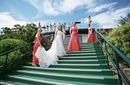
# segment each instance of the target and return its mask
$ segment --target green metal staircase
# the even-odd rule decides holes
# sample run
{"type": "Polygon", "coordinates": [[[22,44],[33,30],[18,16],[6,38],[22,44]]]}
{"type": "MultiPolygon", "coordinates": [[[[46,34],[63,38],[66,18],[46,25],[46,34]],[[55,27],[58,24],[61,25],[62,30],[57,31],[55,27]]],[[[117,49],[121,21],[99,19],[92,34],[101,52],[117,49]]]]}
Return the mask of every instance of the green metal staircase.
{"type": "MultiPolygon", "coordinates": [[[[11,74],[6,76],[5,82],[9,84],[18,85],[118,85],[118,83],[117,79],[113,77],[113,72],[108,68],[107,61],[103,55],[101,50],[99,47],[97,42],[93,43],[81,43],[81,51],[77,52],[67,52],[67,56],[63,57],[58,60],[58,64],[54,64],[52,65],[48,68],[33,67],[31,66],[31,62],[28,63],[24,66],[23,66],[18,70],[13,71],[11,74]]],[[[64,44],[65,48],[67,47],[67,44],[64,44]]]]}

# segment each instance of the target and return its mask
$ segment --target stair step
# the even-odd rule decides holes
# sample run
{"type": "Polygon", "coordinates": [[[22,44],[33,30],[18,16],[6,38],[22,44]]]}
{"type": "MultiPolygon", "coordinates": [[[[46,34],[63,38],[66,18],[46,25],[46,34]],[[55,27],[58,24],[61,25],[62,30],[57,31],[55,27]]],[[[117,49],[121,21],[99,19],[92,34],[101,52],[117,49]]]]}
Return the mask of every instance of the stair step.
{"type": "Polygon", "coordinates": [[[66,75],[68,74],[62,74],[56,73],[58,74],[54,73],[56,74],[50,73],[52,74],[48,73],[38,72],[33,71],[35,72],[31,71],[32,72],[26,71],[18,71],[14,74],[19,76],[20,76],[20,75],[24,77],[25,76],[26,76],[41,77],[42,79],[42,77],[54,79],[61,80],[68,80],[66,81],[70,80],[73,81],[88,82],[92,82],[93,80],[94,83],[98,83],[105,84],[103,83],[110,84],[113,82],[113,85],[117,79],[113,78],[115,77],[109,76],[100,76],[102,75],[98,76],[91,76],[93,75],[88,76],[84,75],[86,76],[80,75],[76,75],[70,74],[66,75]]]}
{"type": "MultiPolygon", "coordinates": [[[[80,47],[81,50],[102,50],[98,47],[96,48],[88,47],[80,47]]],[[[64,47],[65,51],[66,50],[68,49],[64,47]]]]}
{"type": "Polygon", "coordinates": [[[103,56],[65,56],[67,57],[62,57],[58,59],[61,60],[87,60],[85,59],[89,60],[98,59],[96,60],[101,59],[105,59],[105,57],[103,56]]]}
{"type": "MultiPolygon", "coordinates": [[[[45,74],[45,75],[63,75],[64,76],[64,75],[68,75],[68,76],[80,76],[80,77],[84,76],[85,77],[85,76],[88,76],[89,77],[89,76],[99,76],[99,77],[104,77],[105,76],[106,78],[113,78],[113,76],[110,75],[99,75],[98,73],[97,75],[93,75],[93,74],[85,73],[85,74],[81,74],[80,72],[76,74],[76,73],[73,72],[73,73],[69,73],[69,72],[59,72],[59,73],[58,72],[46,72],[46,71],[44,71],[42,72],[42,71],[33,71],[33,70],[17,70],[17,71],[14,71],[15,74],[18,74],[18,75],[22,73],[30,73],[31,72],[32,73],[32,72],[36,72],[36,75],[37,73],[45,74]]],[[[96,71],[95,71],[96,72],[96,71]]],[[[96,73],[95,74],[96,74],[96,73]]]]}
{"type": "MultiPolygon", "coordinates": [[[[87,69],[85,68],[90,69],[108,69],[108,68],[107,64],[63,64],[59,63],[61,64],[54,64],[50,65],[49,69],[50,68],[65,68],[78,69],[87,69]]],[[[29,66],[32,66],[32,63],[28,63],[25,65],[29,66]]]]}
{"type": "MultiPolygon", "coordinates": [[[[38,85],[36,84],[41,85],[73,85],[75,84],[71,84],[65,83],[55,82],[43,80],[36,79],[32,78],[28,78],[24,77],[16,76],[9,75],[8,78],[11,82],[12,79],[12,81],[21,82],[21,81],[25,83],[28,83],[30,85],[30,84],[34,85],[38,85]]],[[[23,83],[22,85],[24,85],[23,83]]],[[[18,85],[18,84],[17,83],[17,85],[18,85]]]]}
{"type": "Polygon", "coordinates": [[[67,56],[88,56],[91,55],[89,56],[93,55],[91,56],[96,55],[94,56],[98,55],[102,55],[102,53],[79,53],[77,54],[67,54],[67,56]]]}
{"type": "MultiPolygon", "coordinates": [[[[13,80],[14,82],[13,83],[17,82],[15,83],[19,82],[17,83],[21,82],[19,83],[23,82],[27,82],[26,83],[25,85],[31,85],[29,84],[36,85],[116,85],[114,84],[105,84],[90,82],[92,83],[86,82],[74,81],[74,82],[70,80],[66,81],[68,80],[62,80],[62,82],[59,78],[59,80],[53,79],[42,77],[43,78],[39,77],[35,77],[24,75],[24,77],[20,76],[16,76],[18,75],[14,76],[8,76],[8,81],[6,82],[10,82],[11,80],[11,84],[13,80]],[[40,84],[39,82],[40,80],[40,84]],[[36,81],[37,80],[39,81],[36,81]]],[[[13,84],[16,85],[21,85],[19,84],[13,84]]],[[[20,84],[23,85],[25,84],[20,84]]]]}
{"type": "Polygon", "coordinates": [[[13,81],[15,82],[11,81],[6,81],[8,80],[1,82],[0,81],[0,85],[29,85],[29,84],[21,82],[19,82],[13,81]]]}
{"type": "Polygon", "coordinates": [[[65,53],[86,53],[89,52],[87,53],[91,52],[89,53],[93,52],[97,52],[94,50],[88,50],[84,51],[73,51],[71,52],[69,51],[65,53]]]}
{"type": "MultiPolygon", "coordinates": [[[[81,47],[80,51],[88,51],[92,50],[90,51],[97,50],[101,51],[101,49],[88,49],[84,48],[82,49],[81,47]]],[[[68,51],[65,47],[65,51],[68,52],[68,51]]],[[[77,50],[77,52],[78,52],[78,51],[77,50]]]]}
{"type": "Polygon", "coordinates": [[[107,69],[78,69],[64,68],[46,68],[34,67],[28,66],[24,66],[20,68],[22,69],[21,70],[35,71],[44,72],[53,73],[51,72],[56,73],[62,73],[73,74],[77,74],[88,75],[92,74],[90,75],[112,75],[113,72],[111,70],[107,69]]]}
{"type": "Polygon", "coordinates": [[[72,52],[66,51],[67,54],[71,54],[84,53],[102,53],[99,49],[98,51],[94,50],[87,50],[85,51],[77,51],[73,52],[75,51],[72,52]]]}
{"type": "Polygon", "coordinates": [[[83,69],[88,69],[86,68],[90,69],[94,69],[92,68],[97,69],[107,69],[107,64],[54,64],[49,66],[51,67],[49,68],[73,68],[71,69],[75,68],[74,69],[78,68],[83,69]]]}
{"type": "MultiPolygon", "coordinates": [[[[94,45],[94,43],[80,43],[80,45],[94,45]]],[[[68,45],[68,43],[67,43],[63,45],[68,45]]]]}
{"type": "Polygon", "coordinates": [[[106,60],[58,60],[58,64],[68,64],[66,63],[71,64],[92,64],[90,63],[97,64],[106,64],[106,60]]]}
{"type": "MultiPolygon", "coordinates": [[[[84,46],[89,47],[99,47],[98,43],[97,45],[93,44],[87,44],[89,43],[83,44],[80,43],[80,47],[84,46]]],[[[65,44],[63,45],[67,47],[68,45],[69,44],[65,44]]]]}
{"type": "MultiPolygon", "coordinates": [[[[84,49],[99,49],[99,47],[89,46],[82,46],[79,48],[84,49]]],[[[65,49],[68,49],[66,48],[68,47],[64,46],[65,49]]]]}

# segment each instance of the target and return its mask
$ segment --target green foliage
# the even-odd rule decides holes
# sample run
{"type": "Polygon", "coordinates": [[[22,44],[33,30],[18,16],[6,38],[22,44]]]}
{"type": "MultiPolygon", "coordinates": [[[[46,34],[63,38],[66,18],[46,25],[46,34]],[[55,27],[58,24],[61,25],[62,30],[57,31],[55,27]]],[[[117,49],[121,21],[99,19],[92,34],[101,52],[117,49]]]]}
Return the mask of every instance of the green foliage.
{"type": "MultiPolygon", "coordinates": [[[[7,62],[13,61],[14,60],[23,55],[20,51],[21,50],[15,50],[17,51],[10,52],[8,55],[7,62]]],[[[4,64],[6,59],[6,55],[2,55],[4,56],[0,56],[0,65],[4,64]]]]}
{"type": "Polygon", "coordinates": [[[0,41],[0,54],[4,52],[6,52],[13,49],[24,45],[27,44],[25,41],[16,39],[6,38],[8,39],[4,39],[0,41]]]}
{"type": "Polygon", "coordinates": [[[0,68],[3,64],[4,66],[6,61],[7,62],[6,65],[6,69],[5,67],[0,69],[0,76],[1,74],[0,78],[4,76],[4,74],[9,72],[15,69],[17,69],[27,61],[28,61],[32,58],[30,58],[32,53],[31,52],[31,47],[33,46],[29,45],[25,47],[22,47],[22,46],[27,44],[26,42],[22,40],[14,39],[6,38],[8,39],[4,39],[0,41],[0,49],[1,47],[0,51],[1,51],[0,53],[7,52],[7,51],[9,52],[4,55],[0,56],[0,68]],[[16,49],[14,48],[20,48],[16,50],[12,50],[14,49],[16,49]],[[26,53],[30,53],[28,54],[25,56],[26,53]],[[11,50],[13,51],[8,51],[11,50]]]}
{"type": "Polygon", "coordinates": [[[0,40],[4,39],[4,35],[0,35],[0,40]]]}
{"type": "Polygon", "coordinates": [[[7,59],[7,63],[5,64],[6,59],[6,55],[0,56],[0,66],[3,66],[4,64],[4,67],[0,69],[0,76],[1,74],[0,79],[6,75],[4,74],[7,74],[11,72],[13,70],[18,69],[22,66],[21,65],[25,64],[25,61],[26,63],[29,59],[29,57],[24,58],[26,57],[22,55],[24,55],[20,50],[16,50],[14,51],[9,53],[7,59]]]}
{"type": "MultiPolygon", "coordinates": [[[[130,21],[127,22],[122,26],[115,28],[111,31],[107,37],[108,40],[113,44],[120,50],[125,54],[128,54],[126,53],[130,52],[130,21]]],[[[108,50],[111,54],[112,53],[112,49],[109,48],[108,50]]]]}
{"type": "Polygon", "coordinates": [[[128,13],[126,17],[122,17],[122,15],[120,20],[118,20],[119,25],[117,26],[121,25],[122,26],[123,25],[130,20],[130,13],[128,13]]]}
{"type": "Polygon", "coordinates": [[[3,38],[5,39],[6,38],[10,38],[19,39],[23,40],[28,43],[33,42],[33,41],[35,37],[36,31],[37,33],[37,28],[35,24],[31,23],[32,24],[28,24],[25,26],[21,26],[18,24],[14,25],[14,28],[6,28],[8,27],[3,28],[4,35],[3,38]]]}

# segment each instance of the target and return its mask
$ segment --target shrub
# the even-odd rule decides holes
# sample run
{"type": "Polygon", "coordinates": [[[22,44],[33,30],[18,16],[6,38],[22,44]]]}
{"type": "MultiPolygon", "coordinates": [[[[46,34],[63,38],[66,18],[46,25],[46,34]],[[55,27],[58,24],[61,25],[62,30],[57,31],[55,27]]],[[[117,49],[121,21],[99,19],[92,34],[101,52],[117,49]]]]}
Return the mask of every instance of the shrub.
{"type": "MultiPolygon", "coordinates": [[[[127,22],[122,26],[115,28],[111,31],[107,37],[108,40],[113,44],[121,51],[126,55],[128,55],[126,54],[130,52],[130,21],[129,21],[127,22]]],[[[111,51],[110,47],[108,51],[111,53],[112,53],[112,49],[111,51]]]]}
{"type": "MultiPolygon", "coordinates": [[[[0,53],[3,53],[14,49],[21,46],[26,44],[27,43],[22,40],[13,39],[7,38],[8,39],[4,39],[0,41],[0,46],[1,50],[0,48],[0,53]]],[[[24,53],[24,49],[19,49],[14,51],[13,51],[8,54],[8,58],[7,61],[10,62],[10,61],[15,59],[18,58],[18,57],[23,55],[24,53]]],[[[2,55],[4,56],[0,56],[0,64],[3,64],[5,62],[6,56],[7,55],[2,55]]]]}
{"type": "Polygon", "coordinates": [[[14,39],[6,38],[8,39],[4,39],[0,41],[0,46],[1,50],[0,48],[0,54],[4,52],[6,52],[13,49],[27,44],[27,43],[22,40],[14,39]]]}
{"type": "MultiPolygon", "coordinates": [[[[6,55],[4,55],[0,56],[0,67],[5,64],[6,58],[6,56],[8,56],[7,59],[6,68],[1,68],[0,72],[0,76],[1,74],[2,76],[0,78],[4,76],[2,75],[5,75],[5,73],[7,73],[15,69],[17,69],[27,61],[30,59],[30,56],[31,52],[29,51],[31,51],[30,47],[31,49],[30,44],[28,47],[24,47],[19,49],[13,50],[15,51],[10,52],[6,55]],[[26,56],[24,56],[25,52],[29,52],[30,54],[29,54],[26,56]]],[[[15,39],[11,39],[7,38],[9,39],[4,39],[0,41],[0,49],[1,47],[0,51],[1,53],[6,52],[10,50],[12,50],[16,48],[27,44],[27,43],[22,40],[15,39]]]]}

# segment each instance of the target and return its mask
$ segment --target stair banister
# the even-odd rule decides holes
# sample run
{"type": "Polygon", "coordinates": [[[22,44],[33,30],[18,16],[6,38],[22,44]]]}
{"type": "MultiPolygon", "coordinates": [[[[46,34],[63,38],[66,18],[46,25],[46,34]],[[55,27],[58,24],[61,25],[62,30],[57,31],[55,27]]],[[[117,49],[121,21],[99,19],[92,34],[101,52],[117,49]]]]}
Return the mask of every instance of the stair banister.
{"type": "Polygon", "coordinates": [[[122,58],[125,63],[129,66],[130,66],[130,59],[124,54],[116,47],[111,43],[100,33],[96,30],[95,31],[95,36],[98,42],[99,42],[99,46],[100,46],[102,50],[103,46],[103,42],[105,45],[104,50],[108,61],[109,58],[111,63],[112,62],[113,65],[116,70],[117,70],[118,76],[119,85],[122,85],[122,81],[126,84],[124,85],[129,85],[129,83],[127,79],[125,77],[121,71],[119,67],[118,57],[122,58]],[[110,56],[112,55],[109,55],[108,51],[107,53],[107,49],[106,44],[108,44],[112,49],[114,53],[115,63],[113,60],[110,56]]]}
{"type": "MultiPolygon", "coordinates": [[[[23,56],[19,56],[19,57],[20,58],[16,59],[16,61],[20,59],[22,58],[24,63],[25,61],[26,63],[26,59],[28,56],[26,55],[32,54],[32,50],[28,52],[27,53],[27,48],[28,46],[32,47],[33,46],[33,42],[29,43],[20,47],[16,48],[6,52],[0,54],[0,57],[5,57],[5,60],[3,64],[1,65],[0,66],[0,73],[1,77],[0,75],[0,80],[3,79],[6,74],[7,74],[8,70],[7,71],[8,67],[7,65],[14,63],[15,63],[14,60],[13,60],[9,62],[8,63],[8,59],[9,55],[8,57],[9,53],[10,53],[20,49],[24,49],[24,53],[23,56]]],[[[49,36],[43,38],[42,40],[44,40],[44,39],[49,41],[47,43],[43,43],[43,45],[47,48],[48,48],[48,44],[53,41],[51,40],[52,41],[47,40],[52,36],[53,38],[53,33],[49,34],[49,36]],[[52,35],[51,36],[51,34],[52,34],[52,35]]],[[[10,70],[8,71],[10,71],[14,70],[12,69],[10,70]]],[[[46,34],[41,35],[43,36],[46,34]]],[[[30,55],[30,57],[31,57],[31,56],[30,55]]]]}

